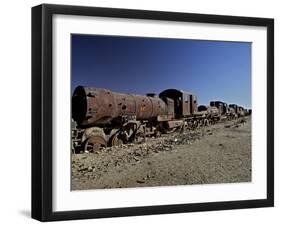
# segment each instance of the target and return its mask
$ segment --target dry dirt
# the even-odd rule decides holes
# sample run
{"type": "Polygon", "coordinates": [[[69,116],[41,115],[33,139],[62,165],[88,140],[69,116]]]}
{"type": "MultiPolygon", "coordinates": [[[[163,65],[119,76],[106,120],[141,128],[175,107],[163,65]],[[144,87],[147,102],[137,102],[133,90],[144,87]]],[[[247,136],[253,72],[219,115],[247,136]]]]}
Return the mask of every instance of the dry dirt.
{"type": "Polygon", "coordinates": [[[122,147],[112,147],[101,150],[95,153],[72,154],[72,181],[71,190],[111,188],[139,187],[196,184],[228,183],[241,182],[247,182],[251,181],[251,118],[247,117],[243,123],[241,119],[234,121],[221,123],[192,131],[167,135],[163,135],[159,138],[148,138],[146,143],[122,145],[122,147]]]}

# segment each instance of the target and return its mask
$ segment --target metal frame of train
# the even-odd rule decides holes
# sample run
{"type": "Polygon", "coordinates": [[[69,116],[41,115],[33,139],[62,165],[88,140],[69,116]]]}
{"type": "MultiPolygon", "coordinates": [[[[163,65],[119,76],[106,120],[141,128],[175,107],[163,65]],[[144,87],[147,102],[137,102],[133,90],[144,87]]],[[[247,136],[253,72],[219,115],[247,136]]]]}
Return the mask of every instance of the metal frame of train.
{"type": "Polygon", "coordinates": [[[183,131],[189,129],[194,129],[203,126],[207,126],[223,120],[231,120],[251,114],[251,110],[247,110],[242,107],[235,104],[229,104],[219,101],[211,101],[209,106],[199,105],[198,107],[197,96],[191,93],[175,89],[169,89],[165,90],[158,95],[150,93],[145,96],[119,93],[104,89],[89,87],[78,86],[74,91],[72,98],[72,118],[75,125],[72,131],[72,150],[75,152],[91,152],[103,147],[119,145],[124,143],[137,142],[143,142],[147,136],[159,136],[163,133],[171,133],[177,131],[183,131]]]}

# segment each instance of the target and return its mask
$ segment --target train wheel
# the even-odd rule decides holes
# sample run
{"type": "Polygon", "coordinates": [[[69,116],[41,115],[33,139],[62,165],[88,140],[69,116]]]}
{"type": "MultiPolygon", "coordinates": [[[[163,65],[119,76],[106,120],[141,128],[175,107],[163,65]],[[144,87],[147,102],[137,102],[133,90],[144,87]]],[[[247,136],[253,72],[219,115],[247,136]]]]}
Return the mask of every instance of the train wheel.
{"type": "Polygon", "coordinates": [[[107,143],[105,134],[104,134],[103,130],[97,130],[93,132],[85,142],[84,147],[84,152],[94,152],[101,149],[101,148],[106,147],[107,147],[107,143]]]}
{"type": "Polygon", "coordinates": [[[205,119],[204,122],[204,126],[209,126],[209,124],[210,124],[208,119],[205,119]]]}
{"type": "Polygon", "coordinates": [[[134,143],[139,144],[144,143],[146,139],[146,137],[145,132],[141,131],[137,132],[134,139],[134,143]]]}
{"type": "Polygon", "coordinates": [[[114,133],[116,134],[112,135],[109,141],[110,145],[113,146],[118,146],[122,144],[123,144],[122,138],[121,140],[119,137],[119,133],[114,133]]]}
{"type": "Polygon", "coordinates": [[[193,129],[197,129],[199,126],[198,122],[195,120],[193,123],[193,129]]]}
{"type": "Polygon", "coordinates": [[[183,132],[185,132],[189,130],[191,126],[190,125],[189,123],[185,122],[183,126],[183,132]]]}
{"type": "Polygon", "coordinates": [[[166,134],[170,134],[175,132],[178,128],[165,128],[164,133],[166,134]]]}

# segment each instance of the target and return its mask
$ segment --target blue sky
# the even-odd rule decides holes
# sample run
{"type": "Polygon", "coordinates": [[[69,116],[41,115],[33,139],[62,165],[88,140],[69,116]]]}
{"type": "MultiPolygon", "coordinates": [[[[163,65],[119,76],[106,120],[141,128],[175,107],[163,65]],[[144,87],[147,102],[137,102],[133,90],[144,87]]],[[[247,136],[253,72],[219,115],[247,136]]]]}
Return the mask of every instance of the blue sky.
{"type": "Polygon", "coordinates": [[[163,90],[170,88],[175,88],[195,93],[198,97],[199,104],[207,104],[212,100],[221,100],[230,103],[236,103],[250,109],[251,105],[251,43],[239,42],[206,41],[200,40],[166,39],[135,37],[84,35],[72,34],[72,85],[71,83],[72,92],[77,85],[91,86],[101,88],[106,88],[116,92],[142,94],[154,92],[159,93],[163,90]]]}

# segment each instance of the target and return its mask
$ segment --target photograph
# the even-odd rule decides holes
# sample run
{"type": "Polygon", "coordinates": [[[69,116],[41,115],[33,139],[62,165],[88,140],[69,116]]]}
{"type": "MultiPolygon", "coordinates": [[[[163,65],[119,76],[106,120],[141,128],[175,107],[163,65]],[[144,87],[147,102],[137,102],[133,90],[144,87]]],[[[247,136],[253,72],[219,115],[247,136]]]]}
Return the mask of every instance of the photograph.
{"type": "Polygon", "coordinates": [[[232,183],[250,183],[252,179],[252,127],[251,123],[252,107],[252,42],[246,42],[165,38],[86,34],[72,33],[70,46],[71,58],[71,142],[71,190],[106,189],[169,186],[184,186],[232,183]]]}
{"type": "Polygon", "coordinates": [[[220,13],[206,14],[194,11],[194,13],[143,9],[97,7],[77,5],[42,4],[32,7],[32,150],[31,217],[40,221],[53,221],[136,216],[254,208],[274,207],[274,18],[239,16],[220,13]]]}

